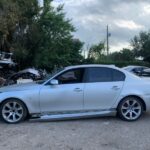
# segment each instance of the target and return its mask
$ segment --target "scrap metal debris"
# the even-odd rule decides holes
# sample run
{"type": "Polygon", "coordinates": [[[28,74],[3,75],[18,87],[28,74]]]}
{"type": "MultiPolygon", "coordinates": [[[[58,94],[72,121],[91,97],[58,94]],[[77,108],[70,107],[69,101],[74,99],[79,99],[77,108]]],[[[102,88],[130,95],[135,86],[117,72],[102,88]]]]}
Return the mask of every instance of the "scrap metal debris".
{"type": "Polygon", "coordinates": [[[12,53],[8,53],[6,52],[0,51],[0,86],[4,86],[13,84],[17,84],[31,82],[44,79],[46,77],[47,73],[46,71],[41,69],[29,68],[22,70],[18,72],[16,70],[17,63],[15,63],[12,59],[12,55],[13,55],[12,53]]]}
{"type": "Polygon", "coordinates": [[[9,85],[13,84],[26,83],[35,81],[44,79],[47,74],[45,70],[38,70],[34,68],[27,68],[29,69],[25,69],[11,75],[6,81],[4,85],[9,85]]]}

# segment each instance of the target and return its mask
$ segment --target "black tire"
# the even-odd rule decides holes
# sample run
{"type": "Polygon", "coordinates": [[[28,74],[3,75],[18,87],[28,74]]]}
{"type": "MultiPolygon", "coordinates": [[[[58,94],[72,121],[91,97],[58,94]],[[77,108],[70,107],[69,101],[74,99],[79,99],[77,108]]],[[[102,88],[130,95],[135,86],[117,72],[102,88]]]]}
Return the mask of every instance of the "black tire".
{"type": "Polygon", "coordinates": [[[28,112],[26,107],[24,103],[22,101],[15,99],[10,99],[5,101],[1,104],[0,109],[0,116],[4,122],[12,124],[15,124],[25,120],[27,116],[28,112]],[[16,107],[13,107],[17,109],[13,110],[13,112],[12,111],[12,109],[10,113],[10,108],[12,108],[15,103],[16,105],[16,107]],[[12,115],[9,114],[12,113],[18,113],[19,114],[18,117],[17,119],[17,114],[16,115],[12,114],[12,115]],[[13,120],[13,115],[14,116],[16,117],[16,121],[14,118],[15,121],[12,121],[11,122],[11,119],[12,117],[12,120],[13,120]],[[8,109],[9,112],[8,113],[7,115],[7,113],[7,112],[5,113],[3,113],[7,110],[3,110],[7,108],[8,109]],[[6,116],[8,115],[8,116],[10,115],[10,119],[6,119],[9,118],[6,116]],[[12,106],[10,107],[9,108],[8,106],[9,103],[9,106],[12,106]]]}
{"type": "Polygon", "coordinates": [[[143,112],[143,105],[140,99],[136,97],[127,97],[123,99],[119,104],[117,110],[117,115],[118,115],[120,119],[127,121],[135,121],[137,120],[142,116],[143,112]],[[130,106],[129,104],[129,108],[127,105],[129,101],[130,106]],[[132,106],[133,104],[132,102],[136,103],[134,104],[136,105],[132,106]],[[131,116],[133,117],[130,117],[131,116]]]}

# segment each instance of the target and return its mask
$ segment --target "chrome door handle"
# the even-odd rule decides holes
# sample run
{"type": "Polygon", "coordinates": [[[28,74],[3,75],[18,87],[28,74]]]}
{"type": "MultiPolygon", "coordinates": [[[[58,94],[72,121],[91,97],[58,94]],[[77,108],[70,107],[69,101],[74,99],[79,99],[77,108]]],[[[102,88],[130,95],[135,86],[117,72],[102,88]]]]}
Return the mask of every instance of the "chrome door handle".
{"type": "Polygon", "coordinates": [[[113,86],[112,89],[114,90],[118,90],[121,89],[117,86],[113,86]]]}
{"type": "Polygon", "coordinates": [[[75,92],[79,92],[83,91],[83,90],[79,88],[75,88],[74,90],[75,92]]]}

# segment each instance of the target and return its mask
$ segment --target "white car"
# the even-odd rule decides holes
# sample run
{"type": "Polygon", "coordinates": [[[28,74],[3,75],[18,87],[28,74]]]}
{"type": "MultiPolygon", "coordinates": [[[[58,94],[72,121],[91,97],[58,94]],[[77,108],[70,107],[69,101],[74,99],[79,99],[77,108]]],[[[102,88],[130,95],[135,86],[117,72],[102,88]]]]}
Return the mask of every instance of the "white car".
{"type": "Polygon", "coordinates": [[[143,79],[150,80],[150,68],[143,66],[128,66],[121,68],[136,75],[143,79]]]}
{"type": "Polygon", "coordinates": [[[150,68],[149,68],[145,66],[128,66],[121,68],[136,75],[141,76],[142,76],[143,71],[146,69],[150,69],[150,68]]]}
{"type": "Polygon", "coordinates": [[[47,79],[47,80],[34,83],[15,85],[0,88],[0,114],[3,120],[8,123],[17,123],[24,120],[29,116],[32,118],[38,118],[45,119],[43,118],[54,119],[79,118],[84,117],[92,117],[113,115],[118,114],[120,118],[129,121],[133,121],[138,119],[142,115],[143,111],[150,111],[150,83],[124,70],[111,65],[80,65],[76,66],[67,67],[47,79]]]}

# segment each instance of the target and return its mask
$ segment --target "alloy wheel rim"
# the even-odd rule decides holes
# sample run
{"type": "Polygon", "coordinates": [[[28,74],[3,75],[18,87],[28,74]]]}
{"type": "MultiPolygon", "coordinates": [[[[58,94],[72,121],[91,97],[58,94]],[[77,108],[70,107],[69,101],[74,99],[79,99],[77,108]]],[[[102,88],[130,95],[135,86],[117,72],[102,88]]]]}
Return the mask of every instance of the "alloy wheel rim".
{"type": "Polygon", "coordinates": [[[122,115],[127,119],[130,120],[134,120],[138,118],[141,114],[142,109],[140,104],[137,100],[133,99],[130,99],[126,100],[123,104],[121,108],[122,115]]]}
{"type": "Polygon", "coordinates": [[[2,115],[5,120],[12,123],[15,122],[19,121],[22,117],[23,115],[23,108],[19,103],[15,102],[8,102],[3,106],[2,111],[2,115]]]}

